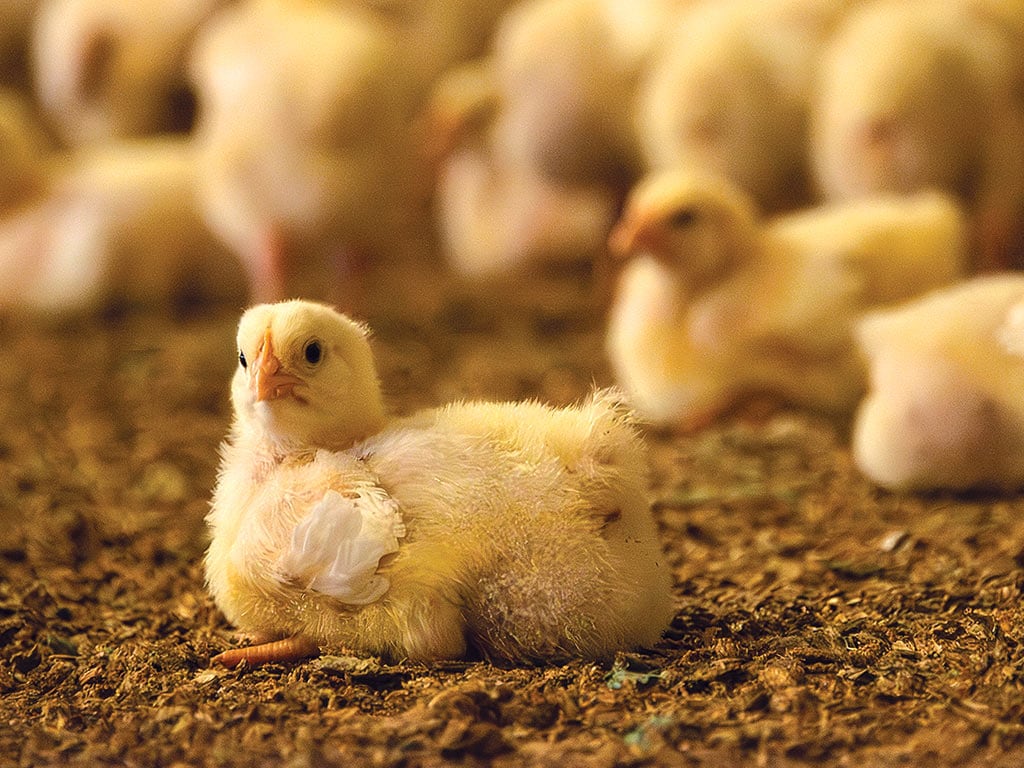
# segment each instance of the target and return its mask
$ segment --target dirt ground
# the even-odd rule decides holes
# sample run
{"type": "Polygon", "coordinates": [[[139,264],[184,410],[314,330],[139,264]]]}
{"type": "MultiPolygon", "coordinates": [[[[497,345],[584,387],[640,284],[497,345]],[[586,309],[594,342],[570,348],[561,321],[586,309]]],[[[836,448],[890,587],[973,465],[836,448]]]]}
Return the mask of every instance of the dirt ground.
{"type": "MultiPolygon", "coordinates": [[[[397,664],[341,656],[231,671],[210,667],[207,659],[237,642],[204,591],[200,561],[206,545],[204,517],[228,420],[227,382],[235,363],[236,309],[135,313],[50,325],[6,319],[0,333],[0,765],[432,766],[799,765],[900,766],[1016,766],[1024,763],[1024,499],[1009,496],[903,497],[878,491],[857,475],[845,445],[844,425],[787,411],[758,422],[732,418],[692,436],[651,433],[654,509],[675,571],[678,614],[660,645],[607,660],[539,668],[499,668],[485,663],[397,664]]],[[[390,308],[370,311],[385,389],[396,413],[462,396],[569,402],[611,379],[601,353],[601,312],[557,289],[564,275],[482,297],[447,290],[426,320],[390,308]]]]}

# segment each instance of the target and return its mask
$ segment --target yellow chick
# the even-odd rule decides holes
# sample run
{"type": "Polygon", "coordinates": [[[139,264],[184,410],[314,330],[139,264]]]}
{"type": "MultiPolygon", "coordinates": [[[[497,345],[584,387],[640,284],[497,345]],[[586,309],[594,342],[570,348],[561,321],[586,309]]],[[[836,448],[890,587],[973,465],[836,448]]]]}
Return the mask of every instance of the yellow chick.
{"type": "Polygon", "coordinates": [[[458,274],[476,280],[508,275],[531,263],[588,259],[601,252],[614,218],[616,197],[601,185],[577,185],[550,180],[529,166],[515,162],[495,143],[493,132],[496,103],[491,74],[485,62],[477,62],[449,72],[437,83],[428,108],[428,119],[432,125],[437,167],[437,179],[434,203],[437,225],[446,259],[458,274]]]}
{"type": "Polygon", "coordinates": [[[833,0],[754,0],[700,4],[682,15],[660,46],[642,81],[637,104],[637,129],[648,169],[690,167],[725,176],[754,196],[762,210],[777,211],[806,203],[810,196],[806,151],[807,130],[814,71],[829,34],[850,3],[833,0]]]}
{"type": "Polygon", "coordinates": [[[894,490],[964,490],[977,487],[1016,489],[1024,483],[1024,276],[1007,273],[980,277],[884,311],[869,312],[857,326],[857,339],[869,366],[870,389],[857,413],[853,431],[853,454],[859,469],[875,483],[894,490]]]}
{"type": "Polygon", "coordinates": [[[424,88],[449,68],[484,54],[492,33],[502,15],[516,0],[340,0],[334,0],[338,4],[370,11],[388,24],[401,38],[403,48],[413,63],[424,88]]]}
{"type": "Polygon", "coordinates": [[[373,17],[327,4],[300,0],[258,0],[226,9],[203,29],[193,53],[191,70],[197,85],[200,111],[196,139],[203,159],[199,193],[210,225],[239,256],[250,274],[253,296],[261,301],[300,294],[358,304],[367,258],[387,253],[392,259],[416,249],[417,226],[426,226],[426,211],[421,211],[423,174],[414,156],[411,129],[416,88],[398,38],[373,17]]]}
{"type": "Polygon", "coordinates": [[[225,0],[42,0],[34,24],[32,45],[34,90],[45,113],[59,137],[68,145],[90,144],[175,130],[186,131],[192,124],[194,105],[185,72],[186,53],[198,28],[225,0]]]}
{"type": "Polygon", "coordinates": [[[114,305],[164,305],[180,300],[241,300],[246,288],[239,263],[218,243],[202,221],[194,195],[197,169],[194,151],[185,139],[138,140],[38,158],[36,190],[0,214],[0,308],[56,314],[97,310],[114,305]]]}
{"type": "Polygon", "coordinates": [[[386,418],[366,330],[328,307],[298,300],[248,309],[238,325],[239,365],[231,385],[235,415],[209,517],[211,542],[205,561],[208,587],[228,619],[240,629],[270,643],[221,653],[214,661],[230,665],[307,656],[319,649],[340,649],[420,661],[476,655],[521,663],[607,655],[619,649],[655,643],[672,615],[671,579],[645,495],[646,455],[630,414],[613,392],[600,392],[576,408],[554,409],[535,403],[458,403],[393,420],[386,418]]]}
{"type": "Polygon", "coordinates": [[[721,178],[669,171],[647,178],[634,190],[609,245],[619,256],[636,255],[623,272],[609,319],[606,350],[620,383],[631,393],[641,414],[655,422],[691,429],[703,425],[742,395],[765,392],[795,404],[841,413],[853,407],[863,388],[863,372],[852,342],[852,326],[859,314],[872,306],[895,301],[953,281],[962,273],[966,247],[966,221],[954,201],[935,192],[907,198],[881,198],[809,210],[761,222],[749,197],[721,178]]]}
{"type": "Polygon", "coordinates": [[[828,200],[846,200],[882,192],[907,193],[935,187],[959,196],[973,216],[979,266],[1007,266],[1019,257],[1024,217],[1024,106],[1020,99],[1022,45],[1018,36],[1011,33],[993,3],[990,17],[979,0],[953,2],[905,1],[872,3],[851,14],[835,35],[824,58],[812,119],[811,156],[816,182],[828,200]]]}
{"type": "Polygon", "coordinates": [[[553,180],[620,185],[627,183],[639,172],[640,160],[633,120],[633,103],[641,74],[666,27],[688,0],[528,0],[511,9],[503,18],[494,36],[493,58],[498,91],[502,100],[495,126],[495,141],[507,156],[553,180]]]}

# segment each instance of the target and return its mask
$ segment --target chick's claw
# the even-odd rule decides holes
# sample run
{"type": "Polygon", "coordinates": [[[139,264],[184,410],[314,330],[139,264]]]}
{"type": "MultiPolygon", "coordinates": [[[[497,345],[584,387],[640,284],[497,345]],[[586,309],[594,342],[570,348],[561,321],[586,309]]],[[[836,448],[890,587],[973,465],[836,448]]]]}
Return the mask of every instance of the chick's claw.
{"type": "Polygon", "coordinates": [[[231,650],[218,654],[211,659],[211,664],[219,664],[230,669],[237,667],[243,660],[251,666],[274,662],[284,662],[301,660],[315,656],[319,654],[319,647],[312,639],[299,635],[287,638],[231,650]]]}

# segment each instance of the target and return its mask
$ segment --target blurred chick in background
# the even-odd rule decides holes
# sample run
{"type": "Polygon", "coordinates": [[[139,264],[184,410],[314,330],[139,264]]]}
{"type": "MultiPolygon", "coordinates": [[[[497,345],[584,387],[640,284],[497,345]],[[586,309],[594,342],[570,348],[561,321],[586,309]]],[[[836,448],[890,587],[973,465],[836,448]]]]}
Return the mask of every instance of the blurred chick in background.
{"type": "Polygon", "coordinates": [[[269,643],[226,652],[213,660],[230,666],[311,655],[318,649],[355,651],[420,662],[476,654],[494,660],[537,663],[609,656],[619,649],[655,643],[672,616],[671,579],[647,500],[645,450],[630,413],[613,393],[603,392],[574,408],[552,409],[537,403],[458,403],[395,420],[386,419],[365,329],[323,305],[292,301],[248,309],[238,326],[239,365],[231,385],[235,418],[209,516],[212,538],[206,558],[207,583],[218,605],[236,627],[269,643]]]}
{"type": "Polygon", "coordinates": [[[422,95],[426,94],[431,83],[445,71],[461,62],[482,55],[488,46],[493,29],[504,12],[515,4],[514,0],[332,0],[336,5],[369,11],[386,24],[400,38],[402,51],[415,66],[413,75],[421,81],[419,89],[422,95]]]}
{"type": "Polygon", "coordinates": [[[418,94],[415,67],[395,34],[368,14],[301,0],[254,0],[225,11],[203,29],[191,62],[200,108],[196,137],[203,171],[198,188],[209,223],[245,264],[255,299],[279,299],[285,296],[329,297],[346,307],[365,301],[365,262],[373,257],[399,258],[415,251],[424,226],[424,169],[414,150],[411,129],[418,94]]]}
{"type": "Polygon", "coordinates": [[[490,73],[482,63],[476,62],[448,72],[437,84],[427,109],[434,140],[448,145],[439,148],[434,206],[441,246],[449,266],[459,275],[474,280],[514,277],[517,272],[544,262],[586,260],[601,252],[615,215],[615,194],[601,186],[572,185],[548,179],[539,170],[509,158],[494,136],[495,113],[499,106],[490,73]]]}
{"type": "Polygon", "coordinates": [[[217,8],[227,4],[227,0],[42,0],[34,20],[31,45],[34,91],[47,118],[60,139],[69,146],[91,144],[170,131],[185,132],[191,127],[194,106],[185,71],[187,54],[197,30],[217,8]]]}
{"type": "Polygon", "coordinates": [[[645,179],[632,193],[609,246],[621,256],[634,256],[623,272],[609,320],[607,351],[617,378],[631,395],[642,415],[658,423],[689,429],[703,426],[743,395],[764,392],[798,405],[838,412],[850,410],[862,392],[864,375],[852,339],[853,324],[864,310],[950,283],[963,274],[966,257],[966,222],[957,205],[945,195],[927,193],[905,199],[895,196],[809,210],[762,222],[750,197],[724,179],[679,171],[667,171],[645,179]]]}
{"type": "Polygon", "coordinates": [[[817,183],[829,200],[848,200],[880,192],[908,193],[936,186],[961,197],[973,217],[978,266],[991,268],[1019,263],[1024,236],[1024,101],[1021,96],[1022,37],[1013,34],[1012,9],[978,0],[943,2],[881,1],[854,12],[836,34],[824,60],[814,114],[811,149],[817,183]]]}
{"type": "Polygon", "coordinates": [[[853,454],[858,467],[873,481],[893,490],[963,490],[980,487],[1013,490],[1024,485],[1024,275],[1001,274],[980,277],[890,309],[869,313],[857,326],[857,340],[866,357],[870,374],[869,392],[859,408],[853,430],[853,454]]]}
{"type": "Polygon", "coordinates": [[[458,273],[472,277],[507,275],[526,265],[600,255],[620,199],[640,168],[631,108],[640,73],[666,25],[687,3],[683,0],[649,0],[627,3],[616,0],[528,0],[509,10],[498,25],[489,56],[441,79],[430,105],[428,138],[438,163],[437,224],[446,257],[458,273]]]}
{"type": "Polygon", "coordinates": [[[236,260],[216,240],[201,219],[194,192],[197,169],[194,151],[184,139],[139,140],[74,152],[48,152],[24,122],[17,131],[19,110],[0,103],[0,196],[6,203],[0,210],[0,309],[60,315],[127,305],[142,307],[165,306],[183,301],[242,301],[246,287],[236,260]]]}
{"type": "Polygon", "coordinates": [[[683,167],[726,176],[753,196],[763,211],[779,211],[811,200],[806,145],[813,77],[825,41],[851,2],[828,0],[735,0],[702,3],[680,16],[671,33],[666,36],[644,76],[636,109],[637,126],[647,168],[656,169],[683,167]]]}

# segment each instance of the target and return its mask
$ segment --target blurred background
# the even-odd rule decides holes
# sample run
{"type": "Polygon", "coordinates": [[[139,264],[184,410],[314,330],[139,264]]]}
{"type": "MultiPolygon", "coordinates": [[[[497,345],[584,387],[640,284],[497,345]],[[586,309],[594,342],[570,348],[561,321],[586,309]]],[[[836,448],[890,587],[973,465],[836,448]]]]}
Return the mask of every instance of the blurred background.
{"type": "Polygon", "coordinates": [[[955,197],[970,221],[963,271],[1015,267],[1020,262],[1024,205],[1024,3],[1007,0],[765,0],[650,0],[248,1],[6,0],[0,7],[0,308],[51,314],[101,310],[113,303],[150,307],[183,301],[232,304],[295,296],[326,299],[363,315],[401,295],[420,314],[438,310],[434,289],[405,290],[407,281],[433,283],[440,272],[478,290],[512,286],[525,270],[549,269],[573,282],[596,276],[592,301],[607,307],[615,284],[606,244],[632,187],[651,174],[672,170],[726,180],[746,197],[759,218],[884,195],[940,189],[955,197]],[[400,281],[387,270],[397,263],[408,270],[400,281]]]}

